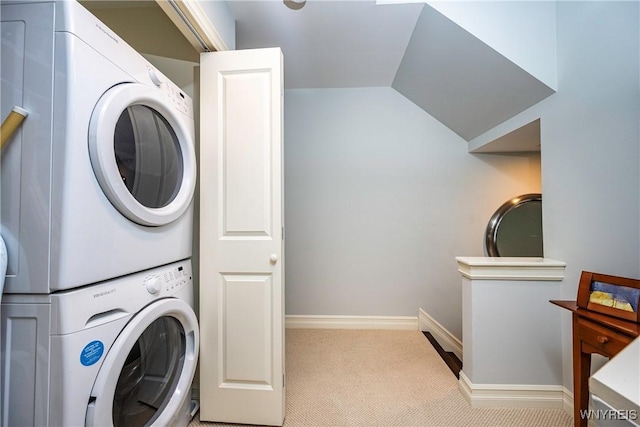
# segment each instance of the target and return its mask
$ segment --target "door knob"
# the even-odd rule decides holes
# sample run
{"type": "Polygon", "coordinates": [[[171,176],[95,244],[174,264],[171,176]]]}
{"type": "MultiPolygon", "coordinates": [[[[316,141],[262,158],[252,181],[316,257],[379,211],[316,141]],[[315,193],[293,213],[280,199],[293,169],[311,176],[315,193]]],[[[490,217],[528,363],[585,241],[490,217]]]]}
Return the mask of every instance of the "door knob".
{"type": "Polygon", "coordinates": [[[274,264],[278,261],[278,257],[277,254],[271,254],[270,257],[270,261],[273,265],[274,264]]]}

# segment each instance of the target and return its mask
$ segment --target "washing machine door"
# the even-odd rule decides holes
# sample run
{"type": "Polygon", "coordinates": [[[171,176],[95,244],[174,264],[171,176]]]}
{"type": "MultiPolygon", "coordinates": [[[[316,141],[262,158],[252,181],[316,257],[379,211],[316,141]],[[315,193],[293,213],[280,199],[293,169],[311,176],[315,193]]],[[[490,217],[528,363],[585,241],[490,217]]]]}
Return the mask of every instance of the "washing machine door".
{"type": "Polygon", "coordinates": [[[196,368],[199,342],[197,320],[194,312],[186,302],[178,299],[161,299],[144,308],[127,324],[109,350],[101,366],[92,390],[86,416],[86,426],[124,426],[128,427],[176,425],[176,420],[185,417],[182,413],[186,402],[190,397],[191,386],[196,368]]]}
{"type": "Polygon", "coordinates": [[[137,83],[124,83],[112,87],[101,97],[92,114],[89,130],[89,152],[93,169],[100,186],[111,203],[127,218],[139,224],[149,226],[162,226],[174,221],[185,212],[192,200],[195,188],[196,166],[193,138],[193,122],[177,110],[169,96],[157,88],[137,83]]]}

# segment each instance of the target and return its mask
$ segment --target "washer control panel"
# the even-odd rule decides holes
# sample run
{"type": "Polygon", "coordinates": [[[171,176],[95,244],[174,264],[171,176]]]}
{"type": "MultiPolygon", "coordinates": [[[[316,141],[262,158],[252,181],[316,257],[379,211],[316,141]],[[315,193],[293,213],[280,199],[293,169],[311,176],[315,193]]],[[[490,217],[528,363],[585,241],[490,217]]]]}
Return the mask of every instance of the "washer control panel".
{"type": "Polygon", "coordinates": [[[143,284],[149,294],[156,296],[163,296],[170,295],[181,289],[191,283],[192,278],[189,269],[182,265],[172,265],[163,270],[156,269],[155,271],[144,276],[143,280],[143,284]]]}

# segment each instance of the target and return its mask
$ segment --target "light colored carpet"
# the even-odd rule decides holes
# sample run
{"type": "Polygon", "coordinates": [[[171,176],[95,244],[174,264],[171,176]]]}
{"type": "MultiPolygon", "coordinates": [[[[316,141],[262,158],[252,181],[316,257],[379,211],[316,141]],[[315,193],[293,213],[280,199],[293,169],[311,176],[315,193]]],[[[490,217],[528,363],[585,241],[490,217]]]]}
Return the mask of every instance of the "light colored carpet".
{"type": "MultiPolygon", "coordinates": [[[[396,427],[413,426],[448,426],[569,427],[573,419],[562,410],[540,409],[472,409],[458,390],[458,381],[422,333],[418,331],[286,329],[286,415],[284,427],[309,426],[392,426],[396,427]]],[[[226,424],[201,422],[197,415],[188,427],[226,426],[226,424]]]]}

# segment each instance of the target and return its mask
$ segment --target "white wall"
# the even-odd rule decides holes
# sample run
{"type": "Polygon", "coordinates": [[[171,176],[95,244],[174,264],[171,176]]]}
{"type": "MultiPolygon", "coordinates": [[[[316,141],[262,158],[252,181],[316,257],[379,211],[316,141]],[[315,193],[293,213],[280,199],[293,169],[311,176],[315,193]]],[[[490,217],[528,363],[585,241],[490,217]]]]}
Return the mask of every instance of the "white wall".
{"type": "Polygon", "coordinates": [[[415,316],[420,306],[457,336],[461,338],[461,281],[454,256],[483,256],[483,231],[493,212],[506,200],[516,195],[540,191],[540,156],[523,154],[510,156],[469,154],[464,140],[391,88],[360,88],[356,89],[299,89],[285,91],[285,109],[286,297],[286,314],[327,315],[364,315],[415,316]]]}
{"type": "MultiPolygon", "coordinates": [[[[640,278],[640,14],[638,2],[608,2],[557,2],[558,54],[558,93],[544,101],[541,123],[544,243],[545,256],[567,262],[563,287],[563,299],[575,299],[579,277],[582,270],[640,278]]],[[[570,315],[564,314],[564,385],[571,388],[571,338],[570,315]]]]}
{"type": "MultiPolygon", "coordinates": [[[[463,370],[468,379],[476,385],[487,384],[508,384],[542,386],[562,384],[562,335],[558,325],[561,315],[557,306],[550,304],[549,300],[561,299],[560,283],[556,281],[528,279],[524,272],[516,272],[519,276],[519,280],[494,280],[462,278],[464,315],[463,320],[464,341],[463,370]]],[[[519,269],[511,267],[512,271],[519,269]]]]}

